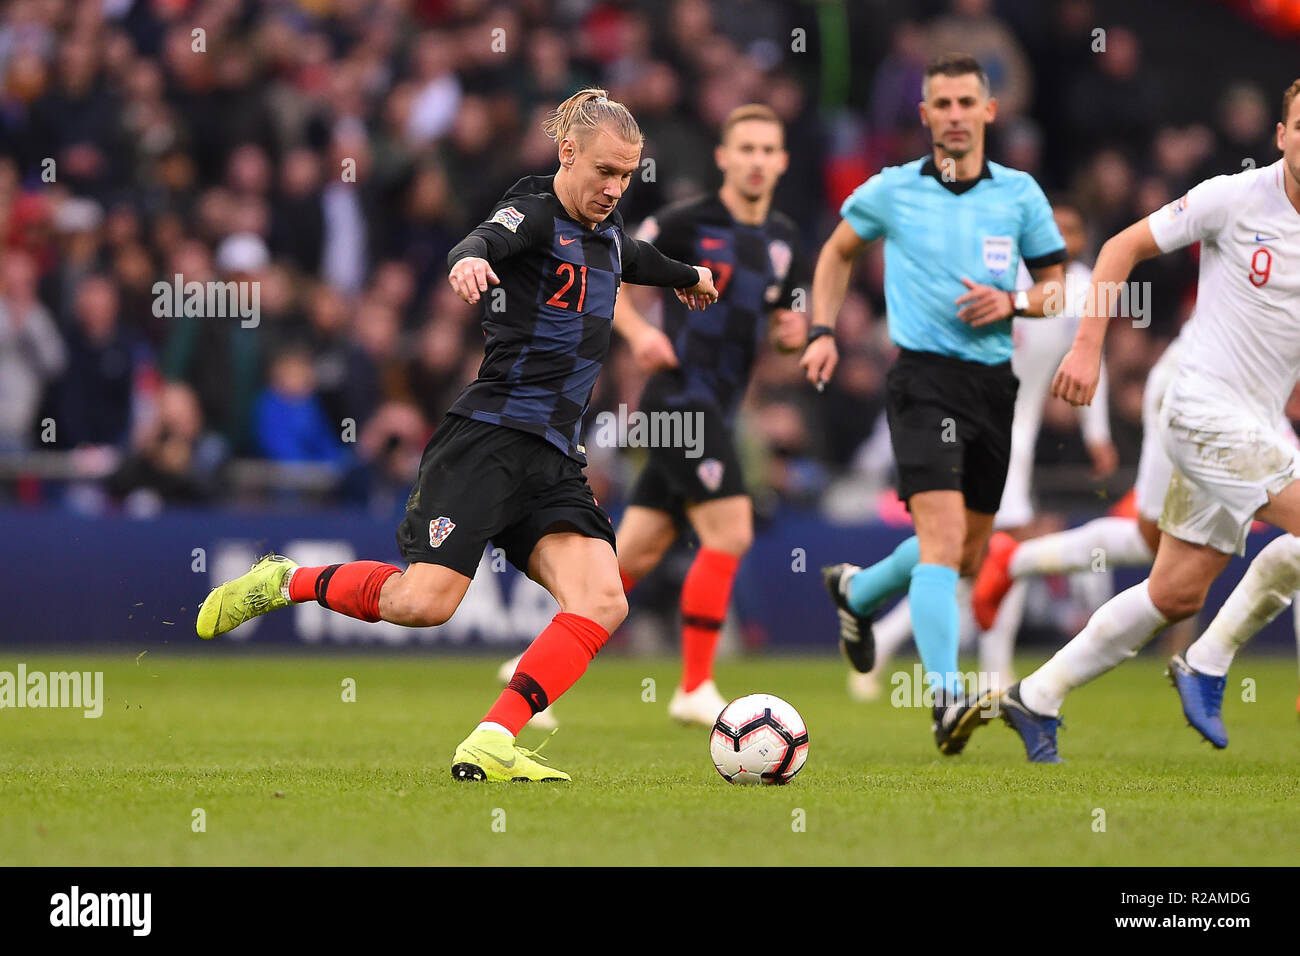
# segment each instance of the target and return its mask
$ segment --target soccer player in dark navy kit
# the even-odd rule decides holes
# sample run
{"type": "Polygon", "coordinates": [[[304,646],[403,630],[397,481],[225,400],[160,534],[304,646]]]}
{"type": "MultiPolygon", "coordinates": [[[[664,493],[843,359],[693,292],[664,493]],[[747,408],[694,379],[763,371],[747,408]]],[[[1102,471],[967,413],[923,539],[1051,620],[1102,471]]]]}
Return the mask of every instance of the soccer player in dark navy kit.
{"type": "Polygon", "coordinates": [[[640,405],[641,413],[695,415],[697,441],[688,447],[650,447],[648,463],[633,489],[617,535],[620,571],[628,589],[657,565],[687,522],[700,542],[681,589],[683,675],[667,711],[680,722],[710,725],[727,702],[713,683],[713,659],[738,565],[753,541],[753,510],[733,440],[733,424],[757,354],[767,339],[782,351],[796,352],[807,343],[806,301],[810,282],[794,222],[771,207],[774,188],[788,165],[782,122],[773,110],[758,103],[735,108],[724,123],[714,158],[724,177],[718,193],[668,207],[644,223],[636,236],[652,241],[666,256],[702,263],[711,269],[720,296],[717,307],[693,314],[666,296],[662,331],[644,321],[627,295],[616,306],[615,327],[630,343],[639,362],[658,371],[647,384],[640,405]]]}
{"type": "Polygon", "coordinates": [[[561,610],[526,651],[507,689],[453,756],[451,773],[459,780],[569,780],[513,742],[525,722],[572,686],[627,613],[610,521],[594,499],[583,473],[582,419],[608,348],[617,292],[621,280],[674,288],[687,309],[703,308],[717,299],[710,271],[667,258],[652,245],[626,236],[616,205],[639,166],[643,135],[629,111],[592,88],[569,97],[548,121],[547,132],[557,141],[560,169],[554,176],[520,179],[481,225],[449,253],[450,284],[470,304],[484,301],[485,356],[477,378],[456,401],[426,448],[397,538],[408,569],[372,560],[307,569],[280,555],[267,556],[247,574],[212,591],[198,614],[197,633],[208,639],[266,611],[308,600],[359,619],[422,627],[444,623],[461,603],[488,540],[557,599],[561,610]]]}

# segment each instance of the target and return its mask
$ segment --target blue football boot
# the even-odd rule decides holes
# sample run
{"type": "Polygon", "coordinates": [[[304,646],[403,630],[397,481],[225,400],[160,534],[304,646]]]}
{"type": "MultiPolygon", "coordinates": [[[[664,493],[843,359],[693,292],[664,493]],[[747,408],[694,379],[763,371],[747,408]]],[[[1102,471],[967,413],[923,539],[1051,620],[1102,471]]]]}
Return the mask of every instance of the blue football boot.
{"type": "Polygon", "coordinates": [[[1044,763],[1063,763],[1057,750],[1056,734],[1063,721],[1058,717],[1050,717],[1038,714],[1027,708],[1020,697],[1020,681],[1000,695],[999,706],[1000,716],[1023,740],[1029,762],[1044,763]]]}
{"type": "Polygon", "coordinates": [[[1184,714],[1189,724],[1217,749],[1227,748],[1228,739],[1221,715],[1222,702],[1226,684],[1226,676],[1214,676],[1201,673],[1189,665],[1182,654],[1177,654],[1170,661],[1167,673],[1179,696],[1184,714]]]}

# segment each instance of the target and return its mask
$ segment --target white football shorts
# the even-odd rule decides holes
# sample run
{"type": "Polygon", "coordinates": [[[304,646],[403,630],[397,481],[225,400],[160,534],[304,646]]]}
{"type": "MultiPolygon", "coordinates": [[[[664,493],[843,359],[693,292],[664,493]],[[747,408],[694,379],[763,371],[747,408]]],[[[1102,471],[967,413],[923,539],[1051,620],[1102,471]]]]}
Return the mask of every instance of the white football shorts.
{"type": "Polygon", "coordinates": [[[1173,467],[1159,522],[1159,529],[1189,543],[1208,545],[1223,553],[1242,555],[1255,512],[1267,502],[1270,494],[1277,494],[1300,475],[1300,454],[1277,427],[1221,407],[1215,415],[1202,404],[1193,410],[1168,397],[1161,410],[1160,425],[1164,446],[1173,467]]]}

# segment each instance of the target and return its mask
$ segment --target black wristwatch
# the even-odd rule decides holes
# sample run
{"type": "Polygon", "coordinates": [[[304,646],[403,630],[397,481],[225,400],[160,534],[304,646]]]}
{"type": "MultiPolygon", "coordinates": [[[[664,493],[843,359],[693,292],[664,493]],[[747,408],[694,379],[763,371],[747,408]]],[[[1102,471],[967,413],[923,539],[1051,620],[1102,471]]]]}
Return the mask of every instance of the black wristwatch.
{"type": "Polygon", "coordinates": [[[813,325],[809,328],[806,346],[811,344],[815,340],[824,336],[833,336],[834,331],[830,326],[822,325],[813,325]]]}

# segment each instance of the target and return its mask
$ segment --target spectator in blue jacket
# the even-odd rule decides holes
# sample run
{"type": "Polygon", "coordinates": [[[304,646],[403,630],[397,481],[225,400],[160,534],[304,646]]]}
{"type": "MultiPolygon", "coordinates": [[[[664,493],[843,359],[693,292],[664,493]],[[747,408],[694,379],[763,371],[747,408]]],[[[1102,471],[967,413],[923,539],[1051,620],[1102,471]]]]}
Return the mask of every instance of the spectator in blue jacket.
{"type": "Polygon", "coordinates": [[[262,454],[272,461],[293,462],[342,463],[347,456],[342,441],[343,423],[330,423],[315,392],[315,376],[310,354],[305,349],[294,347],[280,352],[272,362],[269,377],[270,385],[259,394],[254,411],[255,440],[262,454]]]}

